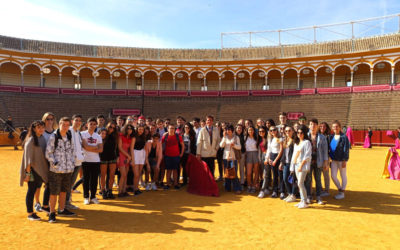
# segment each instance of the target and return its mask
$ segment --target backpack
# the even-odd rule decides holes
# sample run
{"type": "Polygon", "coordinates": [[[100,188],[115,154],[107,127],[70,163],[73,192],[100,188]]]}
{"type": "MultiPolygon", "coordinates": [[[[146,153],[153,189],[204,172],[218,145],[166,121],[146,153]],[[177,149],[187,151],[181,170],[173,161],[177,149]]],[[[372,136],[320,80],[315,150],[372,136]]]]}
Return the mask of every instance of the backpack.
{"type": "MultiPolygon", "coordinates": [[[[163,152],[165,152],[166,144],[168,137],[169,134],[167,132],[164,137],[164,141],[162,145],[163,152]]],[[[181,143],[180,145],[179,135],[175,133],[176,138],[179,148],[179,152],[181,152],[182,148],[181,143]]]]}

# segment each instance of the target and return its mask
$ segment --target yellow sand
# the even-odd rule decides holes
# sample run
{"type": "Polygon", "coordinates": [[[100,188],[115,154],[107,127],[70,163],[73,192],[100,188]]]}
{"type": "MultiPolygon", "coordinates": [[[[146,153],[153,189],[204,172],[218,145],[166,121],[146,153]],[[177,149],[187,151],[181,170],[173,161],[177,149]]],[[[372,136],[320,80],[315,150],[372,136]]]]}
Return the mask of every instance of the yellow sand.
{"type": "MultiPolygon", "coordinates": [[[[25,205],[26,186],[19,188],[19,166],[22,152],[3,146],[0,150],[1,183],[0,188],[0,249],[97,249],[101,248],[148,249],[189,249],[196,248],[209,249],[233,247],[250,249],[259,248],[302,249],[385,248],[398,249],[400,236],[400,182],[380,178],[387,148],[364,149],[357,147],[351,151],[351,159],[348,165],[348,186],[345,200],[336,201],[332,196],[326,198],[327,205],[312,204],[312,208],[301,210],[281,200],[268,198],[260,200],[254,195],[238,195],[222,192],[220,197],[203,197],[189,194],[184,190],[157,191],[145,192],[141,196],[112,200],[100,200],[102,204],[84,206],[82,194],[73,194],[74,204],[80,206],[77,217],[69,218],[58,217],[56,224],[49,224],[44,213],[39,213],[43,220],[39,222],[28,221],[25,205]]],[[[331,194],[336,194],[333,183],[331,183],[331,194]]]]}

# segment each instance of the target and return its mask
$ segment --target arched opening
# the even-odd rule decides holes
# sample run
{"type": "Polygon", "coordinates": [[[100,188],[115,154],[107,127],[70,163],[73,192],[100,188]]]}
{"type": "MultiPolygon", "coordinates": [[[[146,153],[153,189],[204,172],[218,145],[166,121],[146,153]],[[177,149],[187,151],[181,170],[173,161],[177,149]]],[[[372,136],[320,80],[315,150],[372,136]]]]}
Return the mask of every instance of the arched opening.
{"type": "Polygon", "coordinates": [[[62,74],[62,82],[61,87],[64,88],[74,88],[74,84],[77,83],[78,79],[78,76],[73,74],[74,73],[72,72],[77,73],[76,69],[70,66],[66,66],[68,67],[63,68],[61,72],[62,74]]]}
{"type": "Polygon", "coordinates": [[[300,76],[299,87],[300,89],[307,88],[314,88],[314,69],[309,67],[305,68],[303,68],[300,72],[300,76]]]}
{"type": "Polygon", "coordinates": [[[133,70],[128,73],[128,89],[138,90],[142,90],[142,76],[143,76],[141,72],[137,70],[133,70]]]}
{"type": "Polygon", "coordinates": [[[113,83],[110,77],[111,76],[109,71],[106,69],[102,68],[97,70],[98,74],[98,75],[96,78],[96,89],[116,89],[116,83],[113,84],[113,83]]]}
{"type": "Polygon", "coordinates": [[[250,79],[250,75],[247,71],[243,70],[242,70],[238,72],[237,71],[236,78],[236,90],[247,90],[251,89],[249,87],[250,79]]]}
{"type": "Polygon", "coordinates": [[[265,77],[266,75],[264,71],[260,70],[255,70],[257,71],[252,72],[251,77],[252,75],[252,86],[251,90],[262,90],[267,88],[265,85],[265,77]]]}
{"type": "Polygon", "coordinates": [[[272,69],[267,73],[267,77],[266,82],[267,80],[267,86],[266,90],[281,89],[282,89],[281,78],[281,73],[280,71],[276,69],[272,69]]]}
{"type": "Polygon", "coordinates": [[[183,91],[188,90],[188,82],[189,76],[187,72],[183,71],[178,71],[175,76],[175,90],[183,91]]]}
{"type": "Polygon", "coordinates": [[[52,65],[46,65],[42,70],[43,73],[42,86],[45,87],[59,88],[60,87],[59,74],[59,69],[56,67],[52,65]]]}
{"type": "Polygon", "coordinates": [[[296,89],[298,88],[298,84],[297,71],[294,69],[290,68],[290,69],[285,70],[283,76],[284,74],[283,85],[284,89],[296,89]]]}
{"type": "Polygon", "coordinates": [[[144,90],[158,90],[158,80],[157,74],[155,71],[149,70],[150,71],[146,71],[143,76],[144,78],[144,90]]]}
{"type": "Polygon", "coordinates": [[[347,65],[339,65],[335,70],[334,87],[342,87],[351,86],[351,70],[349,66],[347,65]]]}
{"type": "Polygon", "coordinates": [[[192,72],[190,76],[191,80],[191,84],[190,88],[191,90],[200,91],[198,90],[206,91],[208,90],[208,86],[206,84],[208,83],[204,83],[204,73],[203,73],[199,71],[194,71],[196,72],[192,72]]]}
{"type": "Polygon", "coordinates": [[[219,74],[217,72],[213,71],[206,73],[206,83],[208,90],[218,91],[219,89],[219,74]]]}
{"type": "Polygon", "coordinates": [[[93,89],[95,88],[94,83],[94,78],[93,73],[94,71],[90,68],[81,68],[79,72],[79,77],[81,86],[81,89],[93,89]]]}
{"type": "Polygon", "coordinates": [[[38,66],[34,64],[29,64],[24,67],[24,86],[34,86],[38,87],[41,86],[41,79],[40,70],[39,66],[38,66]]]}
{"type": "Polygon", "coordinates": [[[396,84],[399,82],[400,82],[400,60],[396,62],[394,68],[394,76],[393,83],[396,84]]]}
{"type": "Polygon", "coordinates": [[[317,88],[321,88],[332,87],[332,70],[331,68],[327,66],[322,66],[324,67],[320,67],[317,71],[317,88]]]}
{"type": "Polygon", "coordinates": [[[160,73],[160,89],[158,90],[174,90],[174,85],[173,74],[171,72],[167,71],[164,71],[160,73]]]}
{"type": "Polygon", "coordinates": [[[21,67],[18,65],[12,62],[7,62],[0,65],[0,84],[3,85],[21,85],[21,67]]]}
{"type": "Polygon", "coordinates": [[[354,66],[353,69],[353,86],[369,85],[370,83],[370,65],[369,65],[365,63],[361,63],[359,64],[354,66]]]}
{"type": "Polygon", "coordinates": [[[112,74],[112,89],[127,89],[127,85],[126,74],[124,70],[118,69],[116,70],[114,70],[112,74]]]}
{"type": "Polygon", "coordinates": [[[383,62],[379,62],[374,65],[373,78],[373,83],[371,84],[390,84],[391,82],[391,64],[385,61],[381,61],[383,62]]]}
{"type": "Polygon", "coordinates": [[[234,90],[234,74],[230,71],[226,71],[221,74],[221,90],[234,90]]]}

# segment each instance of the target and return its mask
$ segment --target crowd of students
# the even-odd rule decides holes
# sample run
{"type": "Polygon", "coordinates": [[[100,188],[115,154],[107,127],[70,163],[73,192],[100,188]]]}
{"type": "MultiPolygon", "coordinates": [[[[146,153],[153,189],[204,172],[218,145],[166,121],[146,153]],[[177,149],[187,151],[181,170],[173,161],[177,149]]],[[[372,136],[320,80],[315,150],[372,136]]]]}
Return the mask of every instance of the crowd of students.
{"type": "Polygon", "coordinates": [[[170,119],[158,119],[154,121],[149,117],[138,116],[118,117],[107,122],[105,116],[90,117],[85,124],[81,115],[73,115],[71,119],[65,116],[58,121],[53,113],[47,111],[41,119],[32,123],[24,143],[24,150],[21,168],[20,186],[27,182],[26,206],[29,220],[41,220],[36,212],[48,212],[50,222],[56,222],[56,216],[75,216],[71,210],[79,208],[72,204],[71,192],[77,192],[78,185],[83,184],[83,196],[85,205],[100,203],[96,195],[100,178],[100,194],[103,199],[114,199],[113,187],[118,187],[116,196],[120,198],[132,195],[140,195],[143,190],[178,189],[189,183],[186,163],[190,154],[195,155],[198,160],[204,162],[214,177],[216,160],[219,172],[218,181],[224,181],[225,190],[240,194],[245,191],[250,194],[258,193],[258,198],[270,197],[279,198],[287,202],[294,202],[300,198],[297,208],[305,208],[315,200],[319,204],[324,205],[323,196],[329,196],[330,176],[338,189],[335,199],[343,199],[347,184],[346,165],[349,158],[349,139],[342,133],[340,121],[335,121],[331,124],[332,132],[328,123],[312,119],[307,123],[305,117],[301,117],[291,126],[287,124],[287,115],[283,112],[279,113],[279,124],[276,125],[273,119],[257,119],[256,125],[249,119],[245,120],[241,119],[235,124],[220,122],[214,123],[214,116],[207,116],[204,121],[194,117],[191,122],[187,122],[184,117],[178,115],[175,126],[170,119]],[[39,201],[40,192],[43,182],[45,186],[42,205],[39,201]],[[315,198],[312,190],[312,177],[315,182],[315,198]],[[324,187],[322,187],[322,174],[324,179],[324,187]],[[56,212],[57,199],[59,204],[56,212]],[[341,180],[337,176],[339,171],[341,180]],[[81,178],[76,182],[79,174],[81,178]]]}

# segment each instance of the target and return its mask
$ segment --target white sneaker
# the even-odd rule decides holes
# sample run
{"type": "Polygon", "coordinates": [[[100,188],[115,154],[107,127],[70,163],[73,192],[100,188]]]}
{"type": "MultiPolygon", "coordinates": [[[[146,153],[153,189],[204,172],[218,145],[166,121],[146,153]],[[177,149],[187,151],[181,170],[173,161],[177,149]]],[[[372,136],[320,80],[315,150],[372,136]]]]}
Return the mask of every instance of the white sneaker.
{"type": "Polygon", "coordinates": [[[100,203],[97,198],[94,198],[89,201],[95,204],[100,204],[100,203]]]}
{"type": "Polygon", "coordinates": [[[265,195],[264,191],[260,191],[258,196],[256,197],[260,198],[264,198],[265,196],[265,195]]]}
{"type": "Polygon", "coordinates": [[[299,207],[302,203],[303,202],[300,202],[294,205],[295,207],[299,207]]]}
{"type": "Polygon", "coordinates": [[[152,190],[150,189],[152,188],[150,183],[149,182],[146,186],[145,190],[148,191],[152,190]]]}
{"type": "Polygon", "coordinates": [[[321,197],[326,197],[330,195],[329,192],[325,191],[321,192],[321,196],[320,194],[321,197]]]}
{"type": "Polygon", "coordinates": [[[312,199],[311,198],[307,198],[306,200],[306,204],[312,204],[312,199]]]}
{"type": "Polygon", "coordinates": [[[301,202],[299,206],[297,207],[300,209],[308,208],[308,204],[305,202],[301,202]]]}
{"type": "Polygon", "coordinates": [[[155,182],[154,181],[151,185],[151,189],[155,191],[157,190],[157,186],[155,182]]]}
{"type": "Polygon", "coordinates": [[[82,193],[80,191],[75,189],[76,190],[72,190],[73,193],[82,193]]]}
{"type": "Polygon", "coordinates": [[[286,198],[286,202],[290,203],[291,202],[295,202],[296,200],[296,199],[295,195],[289,195],[287,199],[286,198]]]}
{"type": "Polygon", "coordinates": [[[336,194],[334,198],[338,200],[346,198],[345,197],[345,196],[343,192],[339,192],[337,195],[336,194]]]}
{"type": "Polygon", "coordinates": [[[84,205],[89,205],[90,203],[90,202],[89,198],[84,198],[84,205]]]}

